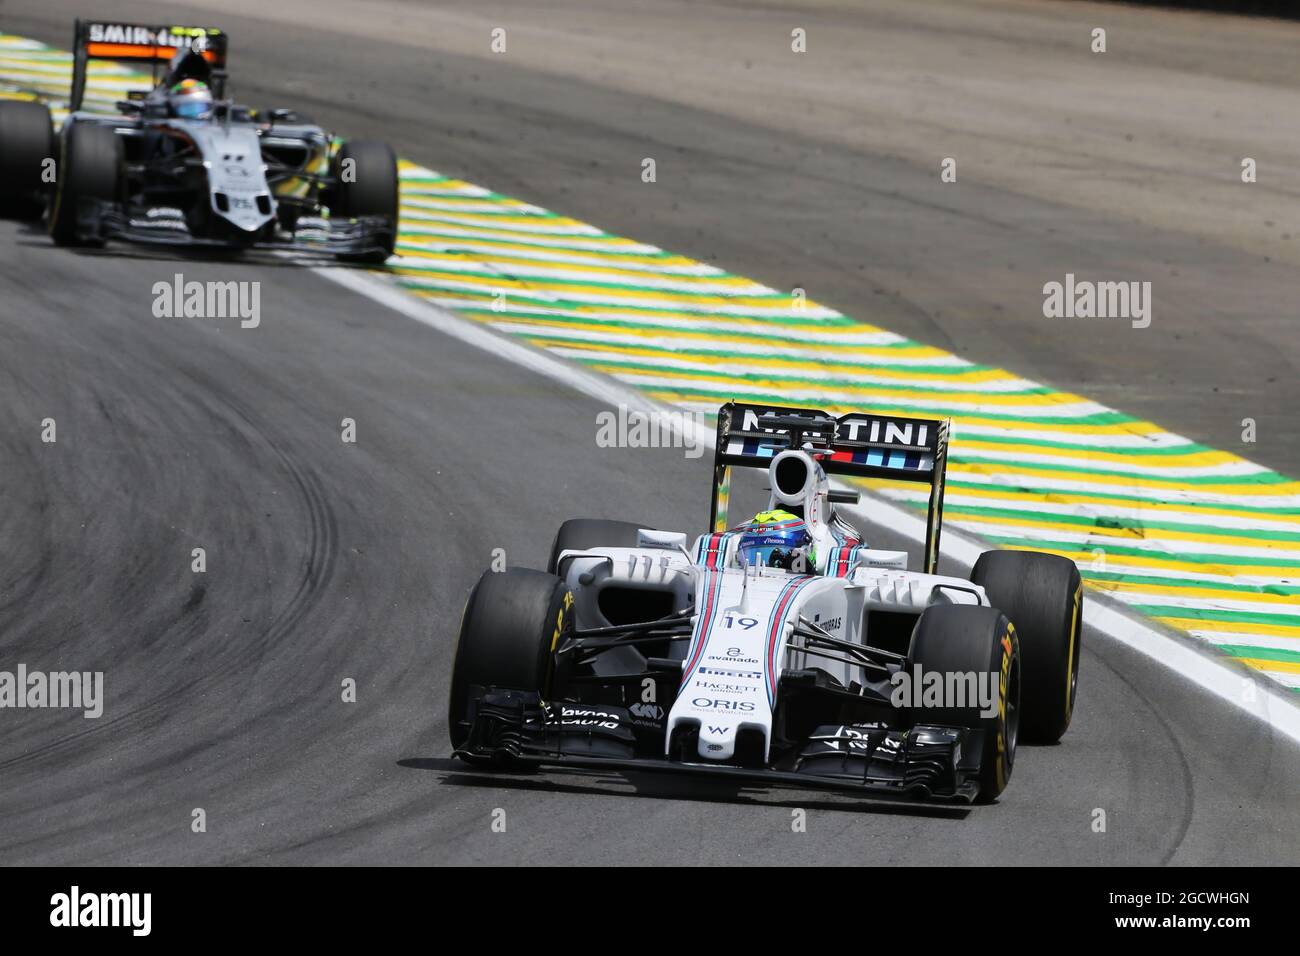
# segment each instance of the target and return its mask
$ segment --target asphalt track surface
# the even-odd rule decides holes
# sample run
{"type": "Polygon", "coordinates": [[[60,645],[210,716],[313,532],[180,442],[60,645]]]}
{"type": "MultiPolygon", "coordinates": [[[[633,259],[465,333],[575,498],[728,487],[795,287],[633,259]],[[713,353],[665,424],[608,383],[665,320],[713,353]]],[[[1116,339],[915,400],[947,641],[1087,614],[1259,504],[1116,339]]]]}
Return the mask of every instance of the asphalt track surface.
{"type": "MultiPolygon", "coordinates": [[[[694,530],[706,521],[707,468],[670,450],[613,452],[595,447],[596,402],[385,310],[291,263],[184,260],[121,246],[102,253],[55,250],[38,231],[0,224],[0,472],[3,482],[0,630],[5,665],[106,671],[107,709],[99,721],[62,711],[3,711],[0,721],[0,863],[1060,863],[1293,863],[1300,858],[1300,749],[1167,670],[1092,633],[1085,635],[1079,710],[1063,745],[1021,749],[1012,783],[998,805],[960,811],[900,809],[811,793],[741,789],[640,775],[483,776],[448,760],[444,707],[451,643],[465,593],[498,546],[513,564],[539,565],[557,523],[579,512],[694,530]],[[154,319],[151,286],[181,270],[187,278],[261,281],[263,325],[243,331],[235,320],[154,319]],[[807,833],[791,832],[793,807],[809,809],[807,833]],[[357,444],[339,440],[342,418],[357,420],[357,444]],[[39,441],[45,417],[58,421],[58,443],[39,441]],[[190,572],[192,548],[206,549],[207,573],[190,572]],[[339,699],[343,679],[357,681],[357,703],[339,699]],[[207,812],[207,833],[190,831],[196,807],[207,812]],[[495,809],[506,810],[506,833],[491,830],[495,809]],[[1107,832],[1092,832],[1096,808],[1106,811],[1107,832]]],[[[389,40],[225,13],[242,97],[302,105],[346,133],[387,136],[404,156],[778,285],[796,271],[823,300],[900,331],[1088,394],[1225,447],[1232,431],[1210,389],[1230,380],[1269,417],[1298,381],[1239,374],[1251,360],[1294,371],[1295,339],[1278,331],[1289,275],[1243,241],[1212,247],[1205,238],[988,186],[982,212],[936,203],[929,170],[828,139],[794,149],[816,167],[793,177],[768,128],[629,91],[595,66],[588,81],[475,55],[431,54],[389,40]],[[1070,240],[1073,254],[1205,264],[1185,295],[1215,296],[1177,339],[1092,342],[1015,324],[1010,305],[982,321],[936,313],[915,291],[977,269],[970,259],[908,258],[931,243],[971,256],[997,242],[1039,273],[1065,272],[1039,228],[1065,229],[1072,214],[1093,226],[1070,240]],[[645,154],[644,141],[676,142],[699,165],[668,203],[648,203],[638,179],[607,168],[645,154]],[[844,213],[868,198],[892,218],[886,231],[844,213]],[[1120,361],[1144,371],[1146,388],[1111,367],[1120,361]]],[[[0,29],[66,45],[76,5],[6,1],[0,29]]],[[[122,2],[110,11],[125,18],[175,20],[178,7],[122,2]]],[[[1295,444],[1276,441],[1251,455],[1294,473],[1295,444]]],[[[942,29],[917,43],[964,43],[942,29]]],[[[1011,296],[998,272],[983,294],[1011,296]]],[[[715,22],[743,9],[702,7],[715,22]]],[[[1021,15],[1013,4],[993,10],[1002,23],[1021,15]]],[[[871,529],[874,544],[898,544],[886,529],[871,529]]],[[[807,16],[850,18],[846,11],[817,8],[807,16]]],[[[411,30],[428,15],[411,5],[411,30]]]]}

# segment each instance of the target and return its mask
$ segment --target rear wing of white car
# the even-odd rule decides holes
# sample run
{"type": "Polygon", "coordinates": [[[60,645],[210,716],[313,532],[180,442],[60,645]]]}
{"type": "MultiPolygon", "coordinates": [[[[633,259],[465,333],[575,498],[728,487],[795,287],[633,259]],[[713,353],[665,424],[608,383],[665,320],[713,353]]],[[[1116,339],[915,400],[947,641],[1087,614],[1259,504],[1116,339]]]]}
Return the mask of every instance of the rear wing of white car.
{"type": "Polygon", "coordinates": [[[926,573],[935,573],[938,558],[944,483],[950,422],[892,416],[862,412],[836,417],[817,409],[726,403],[718,411],[710,524],[712,530],[726,530],[731,467],[768,468],[773,457],[788,448],[811,451],[827,475],[842,475],[928,484],[930,488],[924,561],[926,573]]]}
{"type": "Polygon", "coordinates": [[[73,77],[68,109],[75,112],[81,108],[85,92],[87,69],[90,60],[106,60],[149,65],[155,86],[178,54],[191,54],[205,63],[202,79],[209,83],[216,98],[223,97],[228,39],[224,31],[211,27],[148,25],[116,21],[79,19],[75,21],[73,77]]]}

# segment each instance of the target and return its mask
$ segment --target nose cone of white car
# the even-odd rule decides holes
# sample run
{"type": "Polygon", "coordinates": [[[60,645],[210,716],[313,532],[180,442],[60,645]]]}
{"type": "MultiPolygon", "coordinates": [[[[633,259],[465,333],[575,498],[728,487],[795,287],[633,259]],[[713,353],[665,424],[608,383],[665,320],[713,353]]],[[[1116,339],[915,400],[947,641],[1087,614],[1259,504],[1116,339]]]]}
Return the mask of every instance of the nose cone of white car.
{"type": "Polygon", "coordinates": [[[240,230],[251,233],[258,230],[274,217],[275,203],[266,181],[260,143],[254,130],[238,126],[229,126],[215,122],[183,122],[184,131],[200,146],[205,160],[212,209],[218,215],[240,230]]]}
{"type": "Polygon", "coordinates": [[[738,736],[747,729],[761,732],[765,754],[770,742],[773,704],[781,654],[777,643],[783,641],[789,616],[799,604],[798,593],[818,579],[775,571],[745,573],[735,568],[702,573],[698,585],[696,605],[698,612],[678,697],[669,714],[665,744],[671,746],[675,727],[698,726],[698,758],[710,761],[727,761],[735,756],[738,736]]]}

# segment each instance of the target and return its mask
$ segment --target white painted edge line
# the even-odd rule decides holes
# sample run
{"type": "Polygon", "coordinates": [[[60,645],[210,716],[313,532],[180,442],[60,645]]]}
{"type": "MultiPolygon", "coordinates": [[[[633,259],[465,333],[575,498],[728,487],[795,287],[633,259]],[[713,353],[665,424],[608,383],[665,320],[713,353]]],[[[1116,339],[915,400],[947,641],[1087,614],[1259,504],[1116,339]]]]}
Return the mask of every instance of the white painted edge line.
{"type": "MultiPolygon", "coordinates": [[[[1149,658],[1300,744],[1300,710],[1271,680],[1193,643],[1195,638],[1183,640],[1167,634],[1090,592],[1085,608],[1085,622],[1100,633],[1149,658]]],[[[426,302],[373,273],[353,269],[317,266],[311,271],[389,309],[451,337],[542,375],[599,401],[648,413],[681,411],[652,400],[636,390],[426,302]]],[[[877,524],[882,524],[919,543],[925,540],[925,519],[877,495],[861,493],[869,507],[850,508],[877,524]]],[[[988,548],[969,536],[945,527],[941,540],[941,553],[968,568],[988,548]]],[[[695,434],[682,436],[711,449],[715,443],[715,431],[685,415],[664,422],[679,431],[687,427],[695,434]]]]}

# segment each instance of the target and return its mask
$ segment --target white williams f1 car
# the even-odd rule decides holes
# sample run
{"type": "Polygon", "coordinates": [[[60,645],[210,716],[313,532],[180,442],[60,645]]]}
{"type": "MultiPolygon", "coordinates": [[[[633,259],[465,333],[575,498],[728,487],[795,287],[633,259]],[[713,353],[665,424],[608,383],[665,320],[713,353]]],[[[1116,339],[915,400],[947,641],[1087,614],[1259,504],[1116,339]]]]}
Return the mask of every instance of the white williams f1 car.
{"type": "Polygon", "coordinates": [[[1070,724],[1077,689],[1082,621],[1082,583],[1073,562],[1046,553],[997,551],[982,554],[969,579],[937,574],[948,423],[853,413],[837,419],[817,410],[727,404],[719,409],[710,530],[688,547],[687,535],[620,521],[574,518],[556,536],[547,572],[519,569],[484,573],[466,603],[451,682],[449,725],[455,756],[486,767],[549,764],[703,773],[786,784],[963,801],[993,801],[1009,782],[1019,741],[1056,742],[1070,724]],[[873,549],[835,512],[836,503],[857,502],[856,493],[830,490],[829,474],[925,482],[931,486],[924,571],[907,571],[905,553],[873,549]],[[730,527],[726,515],[731,467],[767,467],[771,483],[770,507],[751,521],[730,527]]]}

